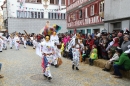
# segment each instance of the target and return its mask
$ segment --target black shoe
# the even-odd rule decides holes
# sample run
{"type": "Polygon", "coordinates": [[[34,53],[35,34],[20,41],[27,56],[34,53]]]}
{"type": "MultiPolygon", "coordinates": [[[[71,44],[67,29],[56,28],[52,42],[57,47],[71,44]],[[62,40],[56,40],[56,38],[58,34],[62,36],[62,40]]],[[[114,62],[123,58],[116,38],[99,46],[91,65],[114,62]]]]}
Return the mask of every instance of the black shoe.
{"type": "Polygon", "coordinates": [[[12,49],[12,47],[9,48],[12,49]]]}
{"type": "Polygon", "coordinates": [[[48,76],[48,80],[51,80],[53,78],[49,77],[48,76]]]}
{"type": "Polygon", "coordinates": [[[55,65],[55,68],[58,68],[58,65],[55,65]]]}
{"type": "Polygon", "coordinates": [[[74,65],[72,65],[72,69],[74,70],[74,65]]]}
{"type": "Polygon", "coordinates": [[[1,50],[0,52],[2,52],[1,50]]]}
{"type": "Polygon", "coordinates": [[[108,69],[105,68],[101,70],[105,71],[108,69]]]}
{"type": "Polygon", "coordinates": [[[46,78],[48,77],[44,74],[42,75],[46,78]]]}
{"type": "Polygon", "coordinates": [[[55,65],[51,63],[52,67],[53,66],[55,65]]]}
{"type": "Polygon", "coordinates": [[[76,69],[77,70],[79,70],[77,66],[76,69]]]}
{"type": "Polygon", "coordinates": [[[110,70],[111,69],[104,68],[103,71],[105,71],[109,72],[110,70]]]}

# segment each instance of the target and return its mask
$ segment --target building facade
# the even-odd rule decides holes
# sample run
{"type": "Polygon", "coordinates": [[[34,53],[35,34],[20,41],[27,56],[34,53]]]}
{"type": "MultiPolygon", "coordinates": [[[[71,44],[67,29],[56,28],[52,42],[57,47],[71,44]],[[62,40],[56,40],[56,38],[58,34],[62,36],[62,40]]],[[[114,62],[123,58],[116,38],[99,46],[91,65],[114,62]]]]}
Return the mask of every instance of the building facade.
{"type": "Polygon", "coordinates": [[[75,28],[77,32],[80,32],[84,34],[88,34],[88,33],[90,34],[100,32],[103,30],[104,30],[104,22],[103,24],[104,16],[104,0],[66,0],[67,14],[67,28],[70,32],[71,34],[74,30],[75,28]]]}
{"type": "Polygon", "coordinates": [[[50,21],[50,25],[57,24],[61,26],[62,28],[60,32],[60,33],[65,32],[67,32],[66,21],[66,5],[65,0],[48,0],[47,5],[49,6],[44,6],[47,4],[42,2],[45,0],[5,0],[5,1],[2,6],[1,6],[3,10],[4,20],[6,22],[5,26],[6,24],[9,33],[11,33],[15,31],[22,32],[25,30],[29,33],[39,33],[40,30],[45,26],[46,22],[46,21],[50,21]]]}
{"type": "Polygon", "coordinates": [[[130,0],[105,0],[105,12],[104,13],[105,17],[104,15],[105,28],[108,29],[109,32],[112,32],[113,30],[118,31],[122,29],[130,29],[130,10],[129,12],[130,5],[129,7],[130,0]]]}

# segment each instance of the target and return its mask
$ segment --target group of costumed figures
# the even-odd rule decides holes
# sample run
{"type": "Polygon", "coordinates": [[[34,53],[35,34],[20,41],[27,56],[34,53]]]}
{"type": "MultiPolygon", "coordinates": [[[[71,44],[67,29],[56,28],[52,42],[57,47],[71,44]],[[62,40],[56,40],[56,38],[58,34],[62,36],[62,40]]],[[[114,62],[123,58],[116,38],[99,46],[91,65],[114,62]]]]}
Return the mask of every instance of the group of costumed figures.
{"type": "Polygon", "coordinates": [[[61,50],[60,52],[61,45],[59,41],[59,37],[58,37],[57,33],[61,28],[61,27],[57,25],[53,25],[53,27],[50,27],[49,25],[49,21],[47,21],[46,26],[42,29],[44,29],[42,33],[43,34],[45,38],[40,41],[42,42],[36,42],[35,39],[33,43],[34,45],[35,47],[36,45],[36,54],[40,56],[42,59],[42,63],[41,65],[43,69],[43,76],[49,80],[53,79],[52,78],[52,75],[50,69],[50,65],[52,65],[56,67],[56,68],[60,66],[59,65],[63,64],[62,63],[61,56],[61,50]]]}
{"type": "MultiPolygon", "coordinates": [[[[43,75],[46,79],[47,77],[49,81],[50,79],[51,81],[52,77],[50,69],[50,65],[55,65],[53,66],[57,67],[62,64],[61,56],[62,48],[61,50],[62,45],[59,41],[59,36],[58,38],[57,32],[62,28],[58,25],[53,25],[53,27],[51,27],[50,28],[49,23],[47,20],[46,26],[42,29],[44,29],[42,33],[45,37],[46,38],[41,40],[43,41],[39,42],[36,42],[35,39],[33,43],[34,45],[35,47],[36,45],[36,54],[40,56],[41,58],[42,56],[42,61],[43,75]]],[[[82,59],[82,55],[81,52],[84,48],[84,46],[82,42],[82,40],[80,36],[80,34],[75,34],[71,39],[69,42],[70,43],[66,46],[66,50],[70,50],[68,49],[72,48],[73,57],[72,66],[73,71],[74,69],[79,70],[78,65],[79,67],[79,61],[83,60],[82,59]]],[[[97,58],[97,51],[95,47],[93,45],[93,49],[91,54],[90,57],[92,57],[92,59],[89,60],[92,60],[94,58],[97,58]]]]}
{"type": "MultiPolygon", "coordinates": [[[[16,32],[11,34],[10,34],[8,38],[7,38],[3,36],[2,35],[1,33],[0,38],[0,52],[4,51],[2,50],[7,50],[7,45],[9,42],[10,49],[14,48],[12,47],[15,46],[15,49],[18,50],[19,50],[20,42],[20,38],[18,33],[16,32]]],[[[24,45],[24,48],[26,48],[26,45],[27,37],[28,36],[24,35],[21,37],[24,45]]]]}

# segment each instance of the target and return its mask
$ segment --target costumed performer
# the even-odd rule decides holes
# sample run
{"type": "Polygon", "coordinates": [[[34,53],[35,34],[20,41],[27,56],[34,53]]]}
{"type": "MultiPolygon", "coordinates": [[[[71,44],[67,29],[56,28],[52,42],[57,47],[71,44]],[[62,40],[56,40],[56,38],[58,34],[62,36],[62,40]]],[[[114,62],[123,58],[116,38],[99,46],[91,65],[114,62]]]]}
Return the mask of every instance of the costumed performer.
{"type": "Polygon", "coordinates": [[[18,33],[16,33],[14,39],[16,50],[19,50],[19,46],[20,38],[18,37],[18,33]]]}
{"type": "Polygon", "coordinates": [[[50,37],[51,36],[47,35],[46,34],[44,42],[42,42],[41,46],[42,44],[42,50],[41,48],[43,57],[42,60],[42,65],[43,69],[44,77],[48,78],[49,81],[50,79],[51,81],[52,77],[50,69],[50,65],[52,62],[52,57],[54,50],[54,48],[52,47],[54,47],[51,41],[50,42],[50,37]]]}

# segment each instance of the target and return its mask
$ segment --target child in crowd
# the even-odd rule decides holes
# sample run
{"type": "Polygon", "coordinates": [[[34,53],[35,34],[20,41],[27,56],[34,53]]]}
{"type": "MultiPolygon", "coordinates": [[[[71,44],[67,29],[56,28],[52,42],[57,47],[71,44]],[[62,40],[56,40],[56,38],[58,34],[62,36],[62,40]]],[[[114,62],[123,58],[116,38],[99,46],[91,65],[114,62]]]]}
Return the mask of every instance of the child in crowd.
{"type": "Polygon", "coordinates": [[[92,48],[90,55],[89,61],[89,65],[93,65],[93,61],[97,59],[98,59],[97,50],[96,45],[93,45],[92,48]]]}
{"type": "Polygon", "coordinates": [[[90,46],[86,46],[84,50],[83,49],[82,59],[83,57],[83,62],[85,62],[86,58],[89,58],[90,52],[91,51],[89,47],[90,46]]]}

